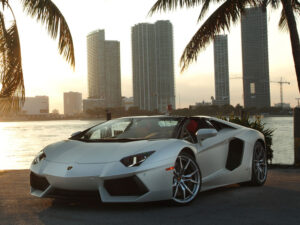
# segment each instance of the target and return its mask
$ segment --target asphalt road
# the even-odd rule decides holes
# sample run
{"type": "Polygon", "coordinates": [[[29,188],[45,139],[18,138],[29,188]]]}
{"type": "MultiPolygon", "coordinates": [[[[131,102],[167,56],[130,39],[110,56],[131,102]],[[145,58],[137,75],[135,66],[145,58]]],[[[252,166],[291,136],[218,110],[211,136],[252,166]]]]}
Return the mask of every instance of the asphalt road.
{"type": "Polygon", "coordinates": [[[148,224],[196,224],[203,225],[207,224],[211,225],[218,224],[245,224],[300,225],[300,169],[273,169],[269,171],[267,183],[262,187],[242,187],[238,185],[233,185],[211,191],[200,193],[196,200],[189,205],[184,207],[171,206],[166,202],[160,202],[137,204],[104,204],[97,201],[40,199],[29,195],[29,170],[9,171],[0,171],[0,225],[29,224],[63,225],[76,224],[102,224],[106,225],[115,224],[121,225],[148,224]]]}

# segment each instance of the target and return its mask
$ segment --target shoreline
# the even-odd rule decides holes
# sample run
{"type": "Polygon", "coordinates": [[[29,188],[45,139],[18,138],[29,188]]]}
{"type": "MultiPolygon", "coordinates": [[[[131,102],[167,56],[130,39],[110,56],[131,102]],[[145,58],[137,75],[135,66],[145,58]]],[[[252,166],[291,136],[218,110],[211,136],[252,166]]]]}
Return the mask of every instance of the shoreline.
{"type": "MultiPolygon", "coordinates": [[[[72,120],[89,121],[106,120],[106,117],[91,117],[85,118],[87,117],[79,117],[77,118],[25,118],[27,119],[21,118],[17,118],[13,119],[11,118],[5,119],[1,119],[0,117],[0,123],[3,122],[30,122],[49,121],[53,121],[72,120]]],[[[293,117],[293,115],[258,115],[262,118],[275,117],[293,117]]],[[[121,117],[112,117],[112,119],[123,117],[124,116],[119,116],[121,117]]],[[[250,115],[250,117],[254,117],[257,115],[250,115]]],[[[219,115],[214,115],[216,116],[212,116],[212,117],[216,117],[219,115]]]]}
{"type": "Polygon", "coordinates": [[[106,118],[102,117],[98,117],[100,118],[55,118],[51,119],[53,118],[37,119],[8,119],[6,120],[0,119],[0,123],[3,122],[32,122],[49,121],[59,121],[68,120],[73,121],[71,120],[89,121],[106,120],[106,118]]]}

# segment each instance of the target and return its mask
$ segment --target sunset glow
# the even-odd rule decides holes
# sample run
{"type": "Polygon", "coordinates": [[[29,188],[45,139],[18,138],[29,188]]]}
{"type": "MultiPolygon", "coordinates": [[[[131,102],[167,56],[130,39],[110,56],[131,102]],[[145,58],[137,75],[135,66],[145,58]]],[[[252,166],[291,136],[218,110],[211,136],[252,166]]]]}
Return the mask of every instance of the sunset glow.
{"type": "MultiPolygon", "coordinates": [[[[213,49],[211,44],[199,56],[197,62],[192,64],[184,73],[180,74],[179,60],[183,50],[190,39],[203,22],[196,24],[200,8],[164,13],[156,13],[151,18],[147,15],[155,0],[131,0],[129,5],[127,1],[111,0],[87,0],[84,5],[80,0],[64,1],[53,0],[65,17],[71,30],[75,47],[76,61],[76,68],[75,73],[57,52],[57,42],[52,40],[48,35],[45,28],[24,14],[19,2],[12,2],[16,14],[21,42],[24,76],[27,96],[48,95],[50,99],[50,112],[55,108],[63,113],[63,92],[74,91],[83,93],[83,98],[87,98],[87,70],[86,35],[90,32],[97,29],[105,29],[107,39],[120,41],[121,49],[121,64],[122,96],[132,96],[132,73],[131,50],[131,27],[140,22],[154,22],[158,20],[170,20],[174,29],[174,60],[176,87],[176,106],[185,107],[200,101],[210,101],[210,97],[214,95],[214,82],[213,49]]],[[[278,81],[281,76],[292,83],[288,88],[284,88],[284,102],[290,102],[292,107],[296,105],[295,97],[299,97],[299,91],[297,90],[296,79],[290,43],[289,34],[278,29],[278,21],[280,17],[280,10],[275,11],[268,11],[268,33],[270,80],[278,81]]],[[[229,77],[242,76],[241,45],[240,22],[232,27],[228,36],[229,56],[229,77]]],[[[242,79],[230,80],[231,105],[243,104],[242,79]]],[[[279,85],[271,83],[271,105],[280,102],[279,85]]]]}

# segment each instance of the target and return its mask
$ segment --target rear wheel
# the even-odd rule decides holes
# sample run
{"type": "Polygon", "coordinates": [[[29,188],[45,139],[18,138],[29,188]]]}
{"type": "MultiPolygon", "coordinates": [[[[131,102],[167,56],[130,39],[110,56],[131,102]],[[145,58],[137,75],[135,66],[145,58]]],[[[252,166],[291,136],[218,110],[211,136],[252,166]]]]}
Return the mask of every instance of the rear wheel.
{"type": "Polygon", "coordinates": [[[182,205],[187,204],[194,200],[198,193],[201,187],[201,173],[199,168],[194,158],[190,155],[185,153],[181,153],[177,158],[175,164],[174,174],[173,181],[173,197],[172,199],[175,204],[182,205]]]}
{"type": "Polygon", "coordinates": [[[263,185],[265,182],[266,181],[268,168],[267,167],[267,157],[266,150],[264,146],[261,142],[256,142],[254,146],[253,153],[252,172],[252,178],[250,182],[252,185],[259,186],[263,185]]]}

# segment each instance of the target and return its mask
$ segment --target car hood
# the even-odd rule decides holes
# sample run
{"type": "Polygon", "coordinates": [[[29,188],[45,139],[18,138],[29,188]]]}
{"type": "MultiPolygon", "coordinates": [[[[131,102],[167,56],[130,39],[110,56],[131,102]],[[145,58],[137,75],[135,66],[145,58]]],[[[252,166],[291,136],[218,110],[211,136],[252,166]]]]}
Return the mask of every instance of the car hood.
{"type": "Polygon", "coordinates": [[[145,140],[126,142],[110,142],[90,143],[73,140],[68,140],[60,142],[47,146],[44,150],[46,156],[46,160],[55,162],[60,163],[107,163],[121,160],[122,158],[138,153],[162,149],[165,145],[166,146],[177,139],[162,139],[158,140],[145,140]]]}

